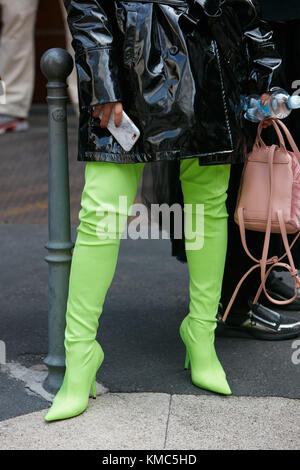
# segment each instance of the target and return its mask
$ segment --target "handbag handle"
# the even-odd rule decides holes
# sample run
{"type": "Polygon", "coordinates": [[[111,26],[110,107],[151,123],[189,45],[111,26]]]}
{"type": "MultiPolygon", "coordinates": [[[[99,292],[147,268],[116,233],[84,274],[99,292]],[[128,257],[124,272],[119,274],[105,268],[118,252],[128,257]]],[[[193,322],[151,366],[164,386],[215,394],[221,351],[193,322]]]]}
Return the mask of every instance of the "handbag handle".
{"type": "Polygon", "coordinates": [[[283,122],[274,116],[265,119],[261,121],[258,127],[257,135],[256,139],[255,144],[258,145],[258,141],[265,149],[266,145],[263,141],[261,137],[261,133],[266,124],[271,125],[272,124],[276,132],[279,139],[280,145],[282,149],[286,150],[286,146],[281,132],[277,124],[282,128],[287,139],[294,153],[299,161],[300,163],[300,152],[290,132],[283,122]]]}
{"type": "Polygon", "coordinates": [[[255,143],[258,147],[258,143],[260,143],[263,148],[267,147],[263,140],[262,141],[261,133],[263,129],[264,128],[272,124],[275,130],[279,140],[280,146],[282,150],[286,150],[285,142],[281,132],[277,125],[274,122],[276,118],[271,117],[261,121],[258,127],[257,132],[257,136],[255,142],[255,143]]]}
{"type": "Polygon", "coordinates": [[[276,123],[280,125],[283,130],[292,149],[292,150],[300,162],[300,153],[298,148],[290,132],[283,122],[277,118],[273,118],[273,125],[277,127],[276,124],[276,123]]]}

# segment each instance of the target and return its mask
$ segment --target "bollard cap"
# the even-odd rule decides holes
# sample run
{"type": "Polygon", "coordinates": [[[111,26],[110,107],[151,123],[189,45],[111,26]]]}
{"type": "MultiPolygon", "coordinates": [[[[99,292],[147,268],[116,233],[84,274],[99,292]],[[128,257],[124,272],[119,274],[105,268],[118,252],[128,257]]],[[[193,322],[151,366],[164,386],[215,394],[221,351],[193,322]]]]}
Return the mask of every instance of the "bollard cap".
{"type": "Polygon", "coordinates": [[[40,63],[41,70],[44,76],[50,81],[65,81],[72,71],[73,67],[73,58],[65,49],[61,48],[52,48],[45,51],[41,58],[40,63]]]}

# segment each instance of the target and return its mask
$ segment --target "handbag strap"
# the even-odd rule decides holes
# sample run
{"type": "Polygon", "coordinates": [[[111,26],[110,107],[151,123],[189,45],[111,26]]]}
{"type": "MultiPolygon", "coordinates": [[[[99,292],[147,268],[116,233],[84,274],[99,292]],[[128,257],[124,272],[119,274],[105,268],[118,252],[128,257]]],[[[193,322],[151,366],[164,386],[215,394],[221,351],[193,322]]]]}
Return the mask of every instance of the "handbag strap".
{"type": "Polygon", "coordinates": [[[286,305],[295,300],[298,294],[298,290],[300,287],[300,278],[294,264],[293,258],[290,250],[300,235],[300,231],[295,236],[291,245],[289,245],[284,221],[282,212],[280,209],[277,214],[279,220],[282,238],[286,250],[284,254],[280,259],[287,256],[290,264],[280,262],[278,258],[274,256],[274,261],[268,271],[266,271],[266,267],[267,263],[261,263],[261,283],[252,304],[256,304],[263,290],[266,297],[273,303],[277,305],[286,305]],[[280,266],[288,270],[294,281],[294,285],[295,291],[294,295],[289,299],[281,301],[275,299],[270,296],[266,290],[265,283],[272,269],[277,266],[280,266]]]}
{"type": "MultiPolygon", "coordinates": [[[[252,304],[256,304],[263,290],[267,298],[272,302],[278,305],[284,305],[290,303],[297,297],[300,286],[300,279],[296,270],[291,252],[292,247],[300,235],[299,231],[289,246],[283,215],[281,210],[277,211],[278,220],[285,249],[285,253],[279,258],[277,256],[267,259],[269,248],[271,229],[272,204],[273,198],[273,164],[276,145],[270,146],[269,159],[270,191],[270,197],[268,209],[268,216],[262,256],[261,260],[258,260],[252,256],[247,246],[246,239],[246,233],[244,221],[243,207],[238,209],[238,217],[242,244],[249,257],[256,262],[243,276],[236,287],[228,304],[221,321],[225,322],[234,301],[243,282],[253,270],[260,268],[261,272],[261,282],[252,304]],[[295,294],[291,299],[280,301],[272,298],[267,292],[265,283],[271,271],[276,266],[281,266],[289,271],[294,280],[295,294]],[[280,262],[287,255],[290,264],[280,262]],[[272,266],[266,271],[268,264],[272,266]]],[[[257,140],[258,143],[263,124],[260,123],[257,140]]],[[[281,134],[274,121],[272,123],[278,130],[279,134],[281,134]]]]}

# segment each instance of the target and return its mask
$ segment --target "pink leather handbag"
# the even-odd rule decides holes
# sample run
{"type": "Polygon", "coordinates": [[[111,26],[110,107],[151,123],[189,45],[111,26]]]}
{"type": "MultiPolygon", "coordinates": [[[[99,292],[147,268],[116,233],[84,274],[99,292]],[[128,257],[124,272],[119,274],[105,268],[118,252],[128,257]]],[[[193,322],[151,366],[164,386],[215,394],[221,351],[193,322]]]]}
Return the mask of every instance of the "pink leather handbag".
{"type": "Polygon", "coordinates": [[[248,275],[256,268],[261,268],[261,283],[254,299],[253,304],[257,303],[262,290],[268,299],[275,304],[282,305],[290,303],[296,298],[300,284],[300,279],[293,260],[291,249],[300,234],[300,153],[287,127],[278,118],[272,117],[264,120],[259,124],[255,143],[252,150],[247,157],[244,167],[240,185],[234,218],[240,229],[241,239],[244,248],[247,254],[256,264],[247,271],[238,284],[221,320],[225,322],[240,287],[248,275]],[[265,286],[266,279],[271,271],[275,266],[281,266],[289,271],[294,280],[295,294],[291,299],[279,301],[272,298],[268,293],[265,286]],[[246,241],[246,229],[265,233],[264,245],[261,260],[257,259],[249,252],[246,241]],[[285,247],[285,252],[280,258],[276,256],[268,258],[269,243],[271,233],[280,233],[285,247]],[[266,146],[261,137],[262,128],[273,124],[279,140],[279,145],[266,146]],[[285,141],[278,125],[282,128],[291,147],[292,151],[286,149],[285,141]],[[287,234],[297,234],[289,246],[287,234]],[[290,264],[281,262],[286,255],[290,264]]]}

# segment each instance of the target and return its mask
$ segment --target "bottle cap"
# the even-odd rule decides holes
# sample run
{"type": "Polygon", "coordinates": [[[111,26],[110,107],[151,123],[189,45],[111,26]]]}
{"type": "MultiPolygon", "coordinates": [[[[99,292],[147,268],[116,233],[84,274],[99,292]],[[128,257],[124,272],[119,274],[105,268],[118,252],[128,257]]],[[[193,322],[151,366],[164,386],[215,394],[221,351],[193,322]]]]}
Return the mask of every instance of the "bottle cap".
{"type": "Polygon", "coordinates": [[[296,95],[293,95],[288,98],[288,102],[287,103],[289,108],[291,109],[295,109],[300,108],[300,96],[296,95]]]}

